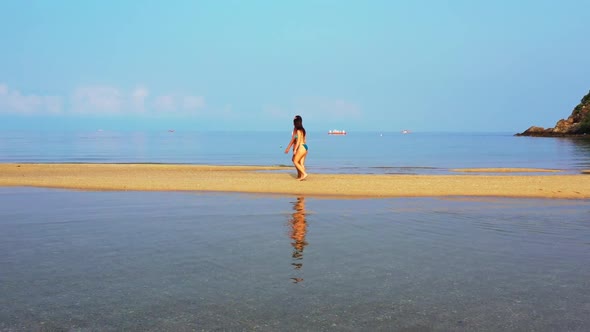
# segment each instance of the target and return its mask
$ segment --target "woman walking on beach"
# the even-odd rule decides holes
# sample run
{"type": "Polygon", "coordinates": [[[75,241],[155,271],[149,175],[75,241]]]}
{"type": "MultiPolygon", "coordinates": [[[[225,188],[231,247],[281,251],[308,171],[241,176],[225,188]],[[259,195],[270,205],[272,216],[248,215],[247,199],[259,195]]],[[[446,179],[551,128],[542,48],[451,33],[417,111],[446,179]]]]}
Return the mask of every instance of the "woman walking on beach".
{"type": "Polygon", "coordinates": [[[294,151],[293,162],[300,175],[298,178],[300,181],[305,179],[308,175],[305,170],[305,165],[304,167],[303,161],[306,156],[308,152],[308,147],[306,143],[306,132],[302,124],[302,119],[294,119],[294,124],[296,132],[295,137],[295,147],[294,151]]]}
{"type": "Polygon", "coordinates": [[[300,115],[296,115],[293,121],[294,123],[294,127],[291,139],[286,149],[285,148],[285,153],[288,153],[289,149],[293,146],[293,155],[292,160],[297,170],[297,180],[303,180],[307,175],[305,172],[305,160],[307,153],[308,148],[305,139],[305,130],[302,124],[302,118],[300,115]],[[298,162],[296,162],[296,158],[298,150],[301,150],[301,155],[298,159],[298,162]],[[303,150],[298,148],[303,147],[303,150]]]}

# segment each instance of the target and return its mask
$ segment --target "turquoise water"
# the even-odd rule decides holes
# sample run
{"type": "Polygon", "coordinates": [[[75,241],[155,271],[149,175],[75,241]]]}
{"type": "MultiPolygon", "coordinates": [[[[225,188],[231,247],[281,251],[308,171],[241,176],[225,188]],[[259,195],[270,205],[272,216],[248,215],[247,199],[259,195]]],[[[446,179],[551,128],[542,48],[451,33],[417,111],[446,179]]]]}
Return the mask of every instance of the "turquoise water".
{"type": "Polygon", "coordinates": [[[360,331],[389,330],[424,331],[590,331],[590,242],[590,201],[478,198],[434,199],[430,198],[334,200],[309,197],[160,192],[87,192],[26,188],[0,188],[0,331],[244,331],[360,331]]]}
{"type": "MultiPolygon", "coordinates": [[[[409,134],[368,132],[350,133],[345,136],[332,136],[324,132],[310,132],[308,136],[309,152],[306,164],[310,172],[361,173],[447,173],[454,168],[487,167],[510,167],[553,168],[575,173],[590,168],[590,139],[546,138],[516,137],[511,133],[413,133],[409,134]]],[[[170,163],[238,165],[291,165],[290,155],[283,153],[290,138],[290,132],[118,132],[98,131],[85,133],[63,132],[33,133],[6,132],[0,133],[0,162],[29,162],[170,163]]]]}

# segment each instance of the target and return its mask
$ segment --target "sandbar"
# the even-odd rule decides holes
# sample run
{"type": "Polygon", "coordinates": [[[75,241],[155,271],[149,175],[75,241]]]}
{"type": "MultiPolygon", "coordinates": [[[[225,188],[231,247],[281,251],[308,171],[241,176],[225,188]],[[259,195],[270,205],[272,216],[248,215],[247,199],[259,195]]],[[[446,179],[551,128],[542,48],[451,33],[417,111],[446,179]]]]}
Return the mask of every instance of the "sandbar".
{"type": "Polygon", "coordinates": [[[132,191],[208,191],[343,197],[416,197],[471,196],[540,198],[590,199],[590,176],[584,174],[530,175],[493,175],[471,174],[442,175],[364,174],[310,174],[306,181],[296,181],[294,167],[268,166],[223,166],[156,164],[23,164],[0,164],[0,187],[23,186],[87,190],[132,191]]]}

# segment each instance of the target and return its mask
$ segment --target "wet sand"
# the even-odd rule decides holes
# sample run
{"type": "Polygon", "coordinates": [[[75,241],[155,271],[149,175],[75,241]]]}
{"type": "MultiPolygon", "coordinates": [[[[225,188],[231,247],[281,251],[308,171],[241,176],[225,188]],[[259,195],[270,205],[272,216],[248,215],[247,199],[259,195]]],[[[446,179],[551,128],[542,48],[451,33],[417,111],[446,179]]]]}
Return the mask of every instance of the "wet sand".
{"type": "MultiPolygon", "coordinates": [[[[24,186],[88,190],[137,191],[210,191],[345,197],[425,197],[448,196],[484,196],[509,197],[590,199],[590,176],[584,174],[574,175],[491,175],[471,174],[449,175],[388,175],[356,174],[312,174],[304,181],[297,181],[294,176],[295,172],[293,167],[266,166],[211,166],[189,165],[147,164],[0,164],[0,186],[24,186]]],[[[511,169],[511,172],[523,172],[518,169],[511,169]]],[[[533,170],[539,172],[544,170],[533,170]]]]}

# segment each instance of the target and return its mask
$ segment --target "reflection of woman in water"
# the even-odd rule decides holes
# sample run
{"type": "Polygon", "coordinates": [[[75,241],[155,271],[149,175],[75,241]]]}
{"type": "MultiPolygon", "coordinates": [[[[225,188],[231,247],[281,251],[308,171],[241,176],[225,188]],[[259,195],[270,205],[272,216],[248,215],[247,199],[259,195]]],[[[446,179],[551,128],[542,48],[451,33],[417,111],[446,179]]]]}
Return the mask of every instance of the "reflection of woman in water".
{"type": "MultiPolygon", "coordinates": [[[[297,270],[302,268],[303,251],[306,245],[308,244],[305,239],[306,235],[306,231],[307,223],[306,225],[305,198],[303,197],[298,197],[293,207],[295,211],[292,215],[290,222],[291,229],[289,235],[292,240],[291,244],[294,249],[292,256],[294,261],[292,264],[297,270]]],[[[304,279],[298,278],[292,278],[296,284],[304,279]]]]}

